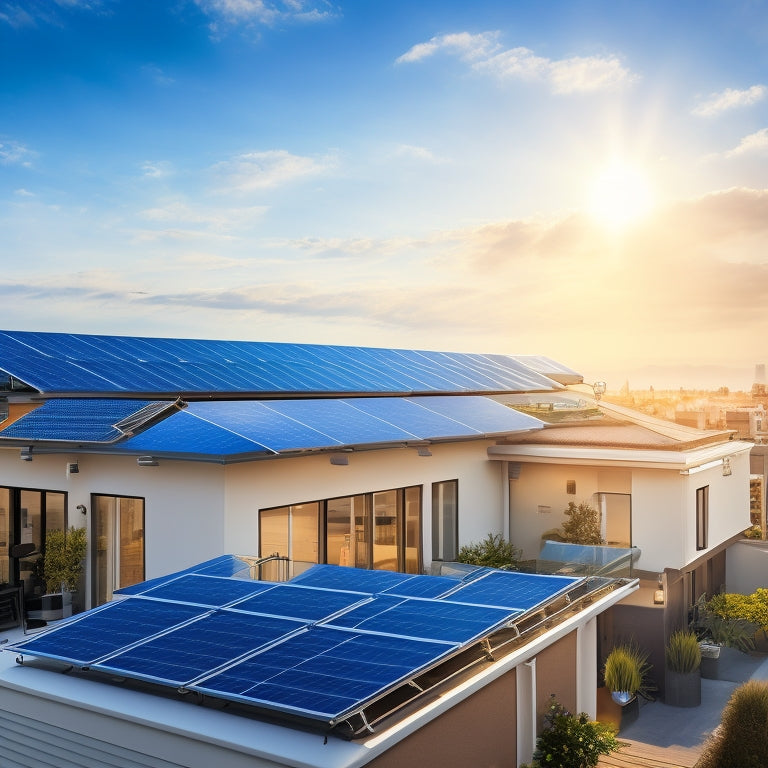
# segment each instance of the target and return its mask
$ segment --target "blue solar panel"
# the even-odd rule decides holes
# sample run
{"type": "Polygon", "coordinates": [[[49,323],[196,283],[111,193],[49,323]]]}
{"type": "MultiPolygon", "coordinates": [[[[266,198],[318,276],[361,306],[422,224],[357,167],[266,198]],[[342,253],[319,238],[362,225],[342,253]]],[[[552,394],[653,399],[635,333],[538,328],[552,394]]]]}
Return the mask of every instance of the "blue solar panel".
{"type": "MultiPolygon", "coordinates": [[[[483,396],[437,396],[426,398],[383,398],[202,402],[193,402],[181,411],[168,404],[168,417],[138,434],[115,444],[117,450],[157,455],[167,453],[214,457],[221,460],[234,455],[269,455],[281,452],[479,436],[540,428],[540,421],[483,396]]],[[[135,413],[144,402],[86,399],[51,401],[15,422],[3,432],[3,436],[26,439],[101,442],[121,437],[122,433],[113,426],[122,418],[135,413]]]]}
{"type": "Polygon", "coordinates": [[[54,631],[25,638],[18,648],[35,655],[59,659],[82,667],[93,665],[97,660],[126,647],[188,621],[205,615],[206,609],[189,605],[150,601],[139,598],[132,598],[110,603],[89,613],[79,615],[76,619],[59,626],[54,631]]]}
{"type": "Polygon", "coordinates": [[[93,665],[94,669],[101,669],[172,685],[183,685],[235,659],[302,629],[305,624],[287,619],[238,612],[225,609],[202,616],[196,621],[155,637],[93,665]]]}
{"type": "Polygon", "coordinates": [[[133,594],[84,614],[49,631],[6,647],[14,652],[52,658],[79,666],[176,688],[184,688],[333,724],[335,720],[361,710],[377,699],[521,616],[525,606],[536,607],[581,580],[568,577],[554,577],[479,569],[456,578],[415,575],[323,565],[314,566],[291,582],[278,584],[236,578],[247,572],[247,564],[230,554],[129,589],[133,594]]]}
{"type": "Polygon", "coordinates": [[[418,639],[423,638],[446,643],[463,644],[488,633],[490,629],[502,625],[516,613],[506,609],[469,605],[458,605],[448,601],[401,598],[378,594],[372,601],[353,608],[330,621],[330,625],[418,639]]]}
{"type": "Polygon", "coordinates": [[[240,601],[266,590],[275,589],[274,585],[268,582],[241,580],[234,581],[230,578],[193,574],[187,574],[171,581],[166,582],[142,592],[144,597],[181,602],[186,602],[209,607],[222,607],[236,601],[240,601]]]}
{"type": "Polygon", "coordinates": [[[577,583],[581,579],[572,577],[500,571],[490,571],[477,578],[465,583],[448,597],[452,601],[525,610],[548,600],[577,583]]]}
{"type": "Polygon", "coordinates": [[[311,717],[332,720],[358,707],[361,702],[368,700],[430,666],[453,650],[449,645],[393,637],[353,633],[317,625],[308,632],[297,635],[210,678],[189,686],[193,690],[257,704],[284,711],[294,711],[311,717]]]}
{"type": "Polygon", "coordinates": [[[311,345],[128,337],[0,331],[0,369],[42,392],[71,392],[116,393],[120,392],[189,393],[193,392],[310,393],[512,392],[558,390],[561,386],[511,356],[449,353],[423,351],[311,345]]]}
{"type": "Polygon", "coordinates": [[[172,453],[176,454],[183,453],[194,455],[222,457],[243,454],[254,454],[271,455],[275,454],[257,440],[249,438],[202,419],[185,409],[146,431],[119,444],[120,449],[127,452],[136,452],[152,454],[172,453]]]}
{"type": "Polygon", "coordinates": [[[138,400],[117,400],[113,399],[79,400],[65,398],[46,402],[3,430],[3,438],[100,442],[114,442],[126,434],[117,425],[132,417],[139,417],[144,410],[147,417],[153,417],[165,410],[175,408],[173,403],[138,400]]]}
{"type": "Polygon", "coordinates": [[[311,588],[297,585],[279,585],[236,604],[233,608],[237,610],[286,616],[294,619],[312,622],[323,620],[362,601],[370,599],[368,595],[363,593],[311,588]]]}
{"type": "Polygon", "coordinates": [[[294,578],[291,583],[322,588],[357,591],[368,593],[378,593],[412,579],[411,575],[396,572],[381,570],[366,570],[342,566],[324,565],[320,564],[310,568],[294,578]]]}
{"type": "MultiPolygon", "coordinates": [[[[117,589],[114,593],[118,595],[136,595],[141,594],[161,584],[168,583],[175,580],[180,576],[187,574],[196,574],[212,576],[232,577],[251,580],[250,565],[237,555],[226,554],[203,562],[177,572],[129,586],[117,589]]],[[[259,582],[260,585],[267,582],[259,582]]]]}

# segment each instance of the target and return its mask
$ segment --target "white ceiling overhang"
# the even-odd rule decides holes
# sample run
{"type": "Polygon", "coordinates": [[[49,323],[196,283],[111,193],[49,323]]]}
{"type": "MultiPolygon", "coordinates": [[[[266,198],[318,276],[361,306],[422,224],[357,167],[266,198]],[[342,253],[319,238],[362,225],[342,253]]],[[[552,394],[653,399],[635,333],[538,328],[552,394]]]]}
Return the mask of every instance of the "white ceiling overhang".
{"type": "Polygon", "coordinates": [[[724,458],[733,456],[750,451],[753,444],[740,441],[730,441],[701,447],[691,450],[668,450],[601,448],[580,446],[524,445],[495,445],[488,448],[488,458],[492,460],[569,465],[624,467],[635,467],[674,470],[687,473],[722,464],[724,458]]]}

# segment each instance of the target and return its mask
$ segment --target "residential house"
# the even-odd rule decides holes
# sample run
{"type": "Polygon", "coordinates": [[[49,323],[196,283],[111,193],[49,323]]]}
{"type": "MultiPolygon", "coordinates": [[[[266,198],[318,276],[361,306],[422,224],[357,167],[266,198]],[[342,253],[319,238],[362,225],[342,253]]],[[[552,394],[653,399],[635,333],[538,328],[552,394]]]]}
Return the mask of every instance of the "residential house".
{"type": "MultiPolygon", "coordinates": [[[[121,590],[222,556],[239,555],[253,562],[276,555],[287,559],[288,577],[300,577],[317,563],[420,575],[455,560],[460,546],[500,532],[536,560],[543,533],[558,526],[568,500],[592,499],[602,510],[607,540],[636,549],[635,567],[643,574],[664,574],[665,604],[680,614],[690,596],[721,581],[725,548],[748,520],[748,447],[725,434],[638,423],[628,412],[596,425],[560,406],[581,375],[547,358],[246,342],[222,342],[14,332],[0,332],[0,366],[7,409],[0,444],[0,579],[35,588],[35,561],[44,546],[44,531],[73,525],[87,527],[90,543],[80,608],[106,605],[121,590]],[[555,424],[530,405],[541,400],[578,421],[577,427],[555,424]],[[17,558],[14,545],[34,544],[35,552],[17,558]]],[[[319,751],[314,736],[209,710],[191,712],[185,703],[132,690],[105,689],[88,678],[65,679],[25,667],[0,672],[0,719],[22,737],[43,712],[48,726],[36,735],[39,743],[76,741],[101,754],[104,733],[136,764],[173,765],[175,751],[221,765],[399,765],[422,760],[426,743],[443,765],[467,765],[455,737],[458,723],[473,723],[478,764],[514,765],[531,757],[537,720],[553,691],[571,708],[595,714],[600,654],[634,619],[620,604],[637,599],[637,578],[590,581],[589,598],[543,622],[531,616],[534,628],[470,674],[440,682],[434,693],[363,740],[342,744],[331,738],[319,751]]],[[[664,609],[661,624],[678,619],[664,609]]]]}

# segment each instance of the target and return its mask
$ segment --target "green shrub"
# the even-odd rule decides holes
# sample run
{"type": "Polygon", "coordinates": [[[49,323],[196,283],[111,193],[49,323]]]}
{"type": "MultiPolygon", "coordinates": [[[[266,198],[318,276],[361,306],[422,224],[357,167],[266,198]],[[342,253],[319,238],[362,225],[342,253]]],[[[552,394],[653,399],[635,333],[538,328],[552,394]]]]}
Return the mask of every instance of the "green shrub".
{"type": "Polygon", "coordinates": [[[614,647],[606,659],[603,672],[605,684],[610,692],[627,692],[631,694],[644,693],[648,690],[647,678],[652,666],[647,662],[648,654],[633,644],[622,644],[614,647]]]}
{"type": "Polygon", "coordinates": [[[611,725],[590,720],[586,713],[573,715],[557,702],[553,694],[546,716],[543,729],[537,740],[531,768],[593,768],[598,765],[599,757],[621,749],[622,744],[617,740],[615,729],[611,725]]]}
{"type": "Polygon", "coordinates": [[[709,607],[712,612],[724,618],[742,620],[763,629],[768,629],[768,588],[758,588],[753,594],[746,595],[734,593],[725,593],[714,596],[709,602],[709,607]]]}
{"type": "Polygon", "coordinates": [[[768,683],[760,681],[752,680],[741,685],[734,690],[722,714],[721,725],[705,744],[702,755],[694,768],[765,768],[768,764],[768,683]]]}
{"type": "Polygon", "coordinates": [[[567,542],[585,545],[600,545],[604,543],[601,534],[600,512],[586,502],[582,502],[578,506],[573,502],[569,502],[568,506],[563,512],[569,519],[562,524],[563,540],[567,542]]]}
{"type": "Polygon", "coordinates": [[[700,641],[705,641],[724,646],[736,648],[744,652],[748,652],[754,648],[754,636],[756,629],[756,625],[735,615],[734,602],[728,600],[726,595],[718,595],[707,601],[706,596],[702,594],[693,607],[690,627],[696,634],[700,641]]]}
{"type": "Polygon", "coordinates": [[[699,669],[701,661],[701,653],[698,639],[694,632],[680,630],[672,633],[665,648],[665,659],[668,670],[682,674],[688,674],[699,669]]]}
{"type": "Polygon", "coordinates": [[[475,543],[461,547],[458,556],[458,561],[464,563],[480,566],[508,569],[513,568],[519,560],[521,552],[499,534],[489,534],[481,543],[475,543]]]}

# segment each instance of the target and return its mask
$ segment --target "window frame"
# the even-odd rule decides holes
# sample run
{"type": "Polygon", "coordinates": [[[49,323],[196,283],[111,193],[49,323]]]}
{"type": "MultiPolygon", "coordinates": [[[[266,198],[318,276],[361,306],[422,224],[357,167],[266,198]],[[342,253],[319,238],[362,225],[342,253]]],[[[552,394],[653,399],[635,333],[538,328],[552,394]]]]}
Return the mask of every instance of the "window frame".
{"type": "MultiPolygon", "coordinates": [[[[396,496],[396,572],[421,574],[423,566],[423,485],[411,485],[405,486],[345,495],[337,495],[328,498],[285,504],[258,509],[258,549],[259,557],[266,557],[273,553],[264,551],[264,545],[262,537],[262,513],[268,513],[277,510],[289,510],[300,505],[318,504],[318,540],[317,563],[328,563],[328,518],[329,504],[346,499],[362,499],[365,519],[362,530],[365,540],[366,562],[356,566],[372,570],[375,564],[374,547],[374,526],[376,522],[374,497],[394,492],[396,496]],[[408,557],[408,546],[414,535],[414,526],[416,530],[416,558],[408,557]],[[413,526],[413,515],[409,518],[413,503],[417,503],[418,513],[417,525],[413,526]],[[411,525],[410,531],[408,525],[410,519],[411,525]]],[[[289,541],[293,537],[289,530],[289,541]]]]}
{"type": "Polygon", "coordinates": [[[432,527],[432,562],[449,562],[456,561],[460,547],[459,542],[459,482],[457,477],[453,479],[435,482],[432,483],[432,509],[431,513],[432,527]],[[453,487],[453,508],[448,520],[453,536],[453,552],[446,552],[444,533],[446,529],[446,512],[449,505],[442,501],[438,508],[438,499],[440,488],[453,487]]]}
{"type": "Polygon", "coordinates": [[[708,548],[709,497],[709,486],[708,485],[696,489],[696,550],[700,551],[708,548]]]}

